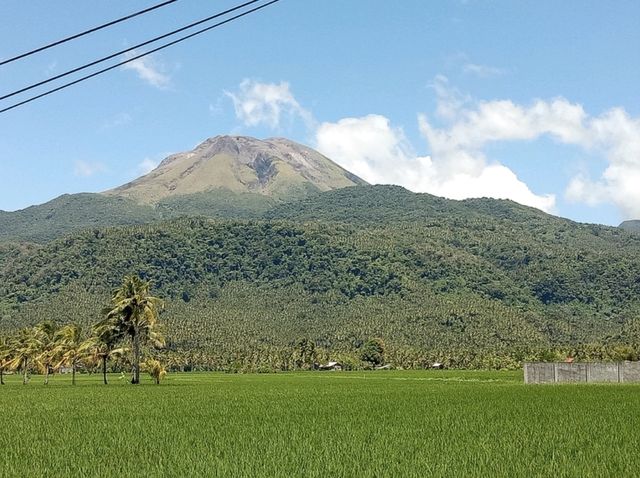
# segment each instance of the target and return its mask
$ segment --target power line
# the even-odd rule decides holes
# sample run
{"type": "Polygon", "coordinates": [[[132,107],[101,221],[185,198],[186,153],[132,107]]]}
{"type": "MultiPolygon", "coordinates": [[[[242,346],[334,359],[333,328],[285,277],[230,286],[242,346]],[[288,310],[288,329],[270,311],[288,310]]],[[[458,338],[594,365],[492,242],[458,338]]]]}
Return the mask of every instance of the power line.
{"type": "Polygon", "coordinates": [[[1,101],[62,78],[86,69],[135,50],[176,34],[225,15],[260,1],[261,0],[251,0],[245,3],[216,14],[177,29],[133,46],[109,55],[81,66],[28,86],[4,95],[0,97],[1,101]]]}
{"type": "Polygon", "coordinates": [[[125,64],[129,63],[176,44],[213,29],[274,4],[281,0],[271,0],[271,1],[225,20],[165,44],[149,51],[95,72],[45,92],[22,101],[0,110],[0,114],[16,108],[46,96],[74,85],[112,70],[125,64]]]}
{"type": "Polygon", "coordinates": [[[0,66],[7,64],[32,55],[70,41],[95,32],[122,22],[133,18],[152,11],[170,4],[174,3],[179,0],[170,0],[120,18],[79,33],[54,42],[19,55],[13,57],[6,60],[0,61],[0,66]]]}

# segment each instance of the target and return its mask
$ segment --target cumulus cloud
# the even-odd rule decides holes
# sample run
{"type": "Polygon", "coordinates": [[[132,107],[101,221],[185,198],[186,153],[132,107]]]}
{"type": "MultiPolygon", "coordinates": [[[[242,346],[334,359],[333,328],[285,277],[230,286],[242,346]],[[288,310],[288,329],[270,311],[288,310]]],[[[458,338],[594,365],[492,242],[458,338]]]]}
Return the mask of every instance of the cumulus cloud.
{"type": "MultiPolygon", "coordinates": [[[[622,108],[614,108],[598,116],[592,116],[586,113],[582,106],[562,98],[535,101],[529,105],[520,105],[508,100],[480,102],[471,105],[447,90],[446,78],[437,79],[439,95],[438,115],[448,123],[445,128],[436,128],[423,114],[419,118],[420,129],[431,149],[432,156],[440,167],[452,168],[480,178],[488,162],[483,151],[484,147],[492,142],[511,141],[532,141],[546,135],[560,144],[576,146],[607,161],[608,165],[597,180],[583,173],[573,176],[564,193],[569,201],[584,203],[591,206],[606,202],[615,204],[625,217],[640,217],[640,118],[632,118],[622,108]]],[[[552,195],[530,199],[525,203],[548,210],[552,207],[552,195]],[[548,207],[538,206],[540,198],[548,203],[548,207]]],[[[455,193],[449,190],[448,195],[455,197],[455,193]]]]}
{"type": "Polygon", "coordinates": [[[596,118],[591,118],[585,128],[585,133],[589,138],[588,146],[601,152],[607,161],[608,165],[597,179],[591,179],[587,174],[580,174],[573,178],[566,191],[567,199],[577,202],[584,202],[588,204],[597,204],[605,202],[611,202],[619,208],[625,218],[640,218],[640,118],[632,118],[623,109],[615,108],[596,118]]]}
{"type": "MultiPolygon", "coordinates": [[[[165,89],[169,87],[171,83],[171,79],[164,64],[152,56],[146,56],[135,60],[122,66],[123,69],[134,71],[140,79],[153,86],[160,89],[165,89]]],[[[125,59],[129,59],[134,57],[138,54],[135,50],[125,54],[125,59]]]]}
{"type": "Polygon", "coordinates": [[[372,114],[361,118],[346,118],[334,123],[327,122],[320,124],[316,132],[316,147],[325,155],[338,161],[343,167],[371,183],[401,183],[409,172],[405,170],[414,156],[409,144],[400,128],[393,128],[386,117],[372,114]]]}
{"type": "Polygon", "coordinates": [[[460,151],[455,154],[420,156],[415,153],[401,129],[393,127],[386,117],[378,115],[369,115],[361,118],[347,118],[334,123],[322,123],[317,130],[316,145],[319,151],[335,160],[344,167],[371,183],[398,184],[416,192],[426,192],[454,199],[463,199],[473,197],[489,197],[509,199],[547,211],[553,211],[555,200],[553,195],[540,196],[535,194],[508,168],[499,164],[488,164],[481,158],[477,158],[460,151]]]}
{"type": "Polygon", "coordinates": [[[274,129],[279,129],[284,118],[292,120],[297,117],[302,119],[309,127],[314,123],[312,115],[300,105],[291,92],[288,82],[272,83],[266,83],[245,79],[240,83],[238,91],[234,92],[225,91],[226,95],[231,99],[234,105],[236,116],[247,126],[265,125],[274,129]]]}
{"type": "MultiPolygon", "coordinates": [[[[529,105],[520,105],[508,100],[477,102],[462,101],[456,91],[449,88],[446,78],[440,77],[435,80],[438,99],[437,116],[446,123],[445,127],[436,128],[424,114],[419,116],[420,130],[430,146],[432,156],[440,177],[456,176],[461,173],[475,177],[478,183],[485,183],[488,189],[485,194],[495,197],[505,197],[546,210],[552,210],[555,197],[551,195],[537,196],[524,188],[514,175],[510,180],[505,176],[500,180],[495,174],[502,165],[492,164],[485,156],[484,149],[489,143],[505,141],[532,141],[546,135],[560,144],[573,145],[607,160],[609,164],[599,179],[594,180],[583,174],[575,175],[568,184],[565,194],[568,200],[593,205],[606,202],[614,203],[626,217],[640,217],[640,119],[632,118],[622,109],[616,108],[595,117],[586,113],[582,106],[562,98],[535,101],[529,105]],[[501,192],[490,193],[491,188],[501,192]]],[[[472,186],[459,179],[452,184],[445,180],[439,193],[451,197],[462,195],[457,189],[473,191],[472,186]]]]}
{"type": "Polygon", "coordinates": [[[107,170],[103,163],[96,162],[91,162],[80,160],[76,160],[74,166],[74,175],[81,177],[90,177],[100,173],[106,172],[107,170]]]}

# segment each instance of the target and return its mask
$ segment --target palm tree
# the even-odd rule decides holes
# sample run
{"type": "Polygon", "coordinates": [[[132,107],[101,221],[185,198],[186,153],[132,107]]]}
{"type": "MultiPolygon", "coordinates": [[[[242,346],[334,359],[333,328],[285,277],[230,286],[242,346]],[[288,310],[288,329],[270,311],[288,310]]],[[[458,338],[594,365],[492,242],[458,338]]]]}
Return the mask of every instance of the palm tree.
{"type": "Polygon", "coordinates": [[[4,373],[6,367],[7,369],[11,359],[12,349],[10,341],[7,336],[2,335],[0,338],[0,385],[4,385],[4,373]]]}
{"type": "Polygon", "coordinates": [[[69,324],[59,330],[56,336],[57,340],[56,351],[56,356],[60,358],[56,368],[63,366],[71,367],[72,375],[72,384],[76,385],[76,373],[78,366],[87,356],[91,345],[90,341],[82,341],[82,331],[80,326],[75,324],[69,324]]]}
{"type": "Polygon", "coordinates": [[[93,330],[94,334],[90,339],[90,347],[92,356],[96,361],[101,363],[103,376],[103,384],[108,385],[107,374],[107,366],[110,358],[121,355],[125,352],[124,348],[118,346],[123,337],[122,333],[117,327],[114,321],[107,319],[95,325],[93,330]]]}
{"type": "Polygon", "coordinates": [[[45,378],[43,383],[48,386],[49,380],[49,376],[53,368],[56,357],[56,342],[57,326],[51,321],[45,321],[35,326],[35,333],[37,334],[40,344],[40,349],[38,355],[34,358],[37,364],[44,374],[45,378]]]}
{"type": "Polygon", "coordinates": [[[145,369],[151,376],[156,384],[160,384],[161,379],[167,374],[166,369],[160,361],[156,359],[149,359],[143,364],[145,369]]]}
{"type": "Polygon", "coordinates": [[[9,363],[9,368],[14,369],[22,368],[23,384],[24,385],[28,384],[28,372],[31,360],[34,358],[40,349],[41,343],[38,337],[39,335],[35,328],[24,328],[19,331],[17,336],[14,339],[12,345],[13,352],[12,359],[9,363]]]}
{"type": "Polygon", "coordinates": [[[130,275],[125,277],[120,288],[115,291],[112,300],[111,308],[106,317],[113,322],[115,328],[130,340],[132,355],[132,384],[138,384],[140,380],[140,366],[141,348],[150,339],[159,343],[163,340],[158,340],[157,325],[158,312],[164,306],[161,300],[149,294],[150,282],[141,279],[135,275],[130,275]]]}

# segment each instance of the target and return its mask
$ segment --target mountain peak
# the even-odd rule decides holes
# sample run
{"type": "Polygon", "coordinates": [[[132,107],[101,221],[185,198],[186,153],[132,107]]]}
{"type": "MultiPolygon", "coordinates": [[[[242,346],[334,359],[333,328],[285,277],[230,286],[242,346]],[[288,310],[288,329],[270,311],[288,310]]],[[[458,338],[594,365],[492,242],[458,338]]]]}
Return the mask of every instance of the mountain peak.
{"type": "Polygon", "coordinates": [[[621,228],[631,232],[640,232],[640,220],[628,220],[623,222],[618,226],[621,228]]]}
{"type": "Polygon", "coordinates": [[[205,140],[192,150],[168,156],[151,172],[131,182],[104,193],[110,195],[125,196],[142,203],[154,203],[167,197],[197,193],[217,189],[224,189],[237,193],[253,193],[276,197],[301,194],[311,190],[323,191],[367,183],[315,150],[285,138],[271,138],[263,140],[245,136],[220,135],[205,140]]]}

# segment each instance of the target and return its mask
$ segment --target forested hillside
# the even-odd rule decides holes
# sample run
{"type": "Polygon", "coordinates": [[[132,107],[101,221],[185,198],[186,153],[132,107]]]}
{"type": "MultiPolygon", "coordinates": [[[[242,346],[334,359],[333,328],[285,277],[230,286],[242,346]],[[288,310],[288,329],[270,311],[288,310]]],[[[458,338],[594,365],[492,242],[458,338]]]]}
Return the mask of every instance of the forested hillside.
{"type": "Polygon", "coordinates": [[[215,218],[230,218],[241,219],[258,218],[279,202],[274,199],[253,193],[236,193],[229,191],[214,189],[206,192],[166,198],[153,205],[140,204],[123,197],[91,193],[64,195],[46,203],[14,212],[0,211],[0,242],[25,242],[44,243],[63,236],[91,228],[102,228],[111,226],[145,224],[165,219],[187,216],[201,216],[215,218]]]}
{"type": "Polygon", "coordinates": [[[167,298],[167,308],[161,319],[167,323],[171,354],[190,364],[227,369],[285,368],[299,340],[311,339],[325,357],[354,357],[362,343],[372,337],[381,337],[389,348],[389,357],[402,366],[419,366],[431,360],[449,360],[450,365],[485,366],[514,363],[528,356],[588,346],[595,355],[618,344],[636,344],[640,306],[640,237],[617,228],[573,223],[508,201],[485,200],[451,201],[390,186],[361,186],[326,192],[272,208],[259,220],[172,219],[150,224],[85,230],[40,246],[8,245],[0,246],[0,328],[11,329],[47,318],[88,323],[97,320],[102,306],[124,274],[133,272],[153,281],[155,294],[167,298]]]}
{"type": "Polygon", "coordinates": [[[99,194],[87,193],[71,194],[65,194],[44,204],[32,206],[16,212],[0,212],[0,242],[12,241],[43,242],[77,231],[92,227],[103,227],[115,225],[140,224],[156,219],[156,214],[152,207],[139,205],[127,199],[115,197],[107,197],[99,194]]]}

